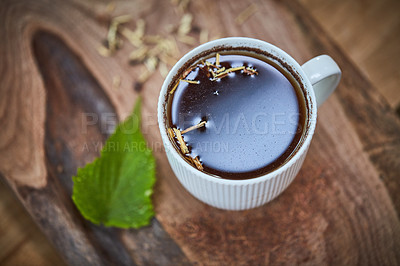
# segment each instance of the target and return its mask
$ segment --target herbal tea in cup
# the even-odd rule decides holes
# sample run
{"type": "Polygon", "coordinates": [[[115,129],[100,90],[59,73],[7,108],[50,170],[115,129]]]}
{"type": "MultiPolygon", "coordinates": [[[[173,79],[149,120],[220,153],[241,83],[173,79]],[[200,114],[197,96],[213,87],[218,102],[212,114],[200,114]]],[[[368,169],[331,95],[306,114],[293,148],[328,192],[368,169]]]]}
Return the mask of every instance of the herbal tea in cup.
{"type": "Polygon", "coordinates": [[[288,54],[274,45],[255,39],[240,37],[231,37],[212,41],[199,46],[182,57],[174,66],[166,77],[161,90],[158,103],[158,120],[160,132],[168,160],[178,180],[194,197],[214,207],[230,210],[243,210],[253,208],[269,202],[285,190],[293,180],[302,166],[311,142],[316,125],[317,107],[325,101],[338,85],[341,75],[340,69],[331,57],[324,55],[313,58],[301,66],[288,54]]]}
{"type": "Polygon", "coordinates": [[[169,92],[167,110],[168,131],[170,139],[177,150],[187,162],[201,171],[226,179],[244,179],[253,178],[270,172],[284,164],[292,155],[301,141],[304,130],[307,115],[303,93],[294,76],[262,54],[251,51],[229,50],[223,50],[214,52],[200,59],[186,69],[181,76],[177,76],[173,82],[169,92]]]}

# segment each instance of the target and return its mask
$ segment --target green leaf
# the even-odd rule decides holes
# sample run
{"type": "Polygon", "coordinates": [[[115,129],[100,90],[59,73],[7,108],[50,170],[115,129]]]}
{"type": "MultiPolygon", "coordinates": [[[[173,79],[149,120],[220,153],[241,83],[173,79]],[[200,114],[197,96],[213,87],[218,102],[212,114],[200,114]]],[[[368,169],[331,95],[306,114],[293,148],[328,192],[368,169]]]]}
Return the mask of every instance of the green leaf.
{"type": "Polygon", "coordinates": [[[150,220],[154,215],[151,199],[152,189],[155,182],[155,161],[153,156],[151,150],[147,148],[145,140],[140,130],[140,100],[138,100],[134,109],[133,114],[117,127],[115,131],[106,142],[101,152],[101,156],[84,167],[78,169],[77,176],[73,177],[74,186],[72,198],[82,215],[93,223],[124,228],[137,228],[149,224],[150,220]]]}

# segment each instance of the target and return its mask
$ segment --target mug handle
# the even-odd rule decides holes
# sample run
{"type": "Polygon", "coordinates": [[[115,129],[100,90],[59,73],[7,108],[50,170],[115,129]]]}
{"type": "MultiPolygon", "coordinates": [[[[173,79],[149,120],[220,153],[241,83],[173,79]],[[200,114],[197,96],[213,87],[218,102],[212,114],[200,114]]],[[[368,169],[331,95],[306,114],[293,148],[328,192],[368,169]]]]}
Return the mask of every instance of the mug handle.
{"type": "Polygon", "coordinates": [[[336,88],[340,80],[341,76],[341,71],[339,67],[335,61],[331,57],[327,55],[320,55],[308,61],[302,65],[303,70],[310,81],[312,85],[315,94],[318,107],[327,99],[336,88]]]}

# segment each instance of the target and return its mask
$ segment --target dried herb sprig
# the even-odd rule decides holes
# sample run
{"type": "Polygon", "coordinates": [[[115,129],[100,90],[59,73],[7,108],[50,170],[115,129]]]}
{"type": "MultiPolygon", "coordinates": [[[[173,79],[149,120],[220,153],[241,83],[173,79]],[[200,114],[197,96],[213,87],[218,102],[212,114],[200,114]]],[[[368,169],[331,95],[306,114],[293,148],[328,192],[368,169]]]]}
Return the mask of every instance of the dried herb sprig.
{"type": "Polygon", "coordinates": [[[219,69],[216,71],[216,74],[218,74],[224,71],[225,71],[225,67],[223,67],[219,69]]]}
{"type": "Polygon", "coordinates": [[[201,121],[201,122],[184,130],[180,133],[184,134],[196,129],[200,128],[206,125],[207,122],[205,121],[201,121]]]}
{"type": "Polygon", "coordinates": [[[176,83],[169,93],[171,96],[174,93],[181,81],[186,82],[192,84],[196,84],[196,85],[200,84],[200,81],[196,80],[190,80],[184,79],[180,79],[180,81],[179,79],[177,83],[176,81],[176,83]]]}
{"type": "Polygon", "coordinates": [[[114,90],[118,90],[120,88],[121,84],[121,76],[117,75],[113,77],[112,83],[112,87],[114,90]]]}
{"type": "Polygon", "coordinates": [[[190,1],[191,0],[171,0],[171,3],[177,6],[177,7],[179,11],[179,12],[184,13],[188,8],[190,1]]]}
{"type": "Polygon", "coordinates": [[[218,53],[216,53],[216,59],[215,64],[218,68],[220,64],[220,54],[218,53]]]}
{"type": "Polygon", "coordinates": [[[192,80],[182,79],[183,80],[179,80],[185,82],[192,84],[200,84],[200,81],[196,80],[192,80]]]}
{"type": "Polygon", "coordinates": [[[145,21],[142,19],[138,19],[136,22],[136,29],[133,31],[125,27],[120,26],[122,27],[119,28],[119,32],[134,46],[138,48],[142,47],[143,43],[143,39],[145,31],[146,25],[145,21]]]}
{"type": "MultiPolygon", "coordinates": [[[[190,131],[205,125],[206,121],[202,121],[202,122],[181,132],[179,129],[175,128],[167,128],[167,132],[169,136],[172,140],[176,137],[179,142],[180,146],[180,150],[181,150],[183,154],[188,154],[189,150],[184,140],[183,139],[182,134],[190,131]]],[[[202,164],[197,156],[193,158],[189,155],[187,155],[187,157],[199,170],[203,170],[204,169],[202,164]]]]}
{"type": "Polygon", "coordinates": [[[196,67],[197,69],[197,66],[193,66],[189,68],[183,73],[182,77],[183,75],[183,78],[186,78],[196,67]]]}
{"type": "Polygon", "coordinates": [[[221,78],[225,77],[230,73],[241,70],[245,69],[245,66],[239,66],[241,67],[237,67],[226,69],[226,70],[219,73],[214,76],[212,80],[214,81],[221,78]]]}
{"type": "Polygon", "coordinates": [[[179,129],[175,128],[173,128],[175,134],[178,141],[179,141],[180,147],[181,150],[183,154],[185,154],[189,153],[189,150],[181,134],[181,131],[179,129]]]}
{"type": "Polygon", "coordinates": [[[169,93],[172,95],[174,93],[178,86],[180,82],[180,79],[174,86],[169,93]]]}
{"type": "Polygon", "coordinates": [[[126,23],[132,20],[132,17],[129,15],[122,15],[117,17],[116,16],[113,20],[112,18],[107,36],[108,48],[111,54],[115,52],[117,48],[120,43],[120,39],[117,37],[118,27],[122,24],[126,23]]]}
{"type": "Polygon", "coordinates": [[[149,50],[147,46],[142,46],[137,49],[131,52],[129,56],[129,60],[133,62],[142,62],[146,58],[148,51],[149,50]]]}
{"type": "Polygon", "coordinates": [[[250,67],[245,67],[247,68],[243,69],[243,72],[249,75],[258,75],[258,72],[254,69],[250,67]]]}
{"type": "Polygon", "coordinates": [[[253,3],[244,10],[237,16],[235,20],[236,24],[241,25],[246,21],[255,13],[258,11],[258,6],[254,3],[253,3]]]}
{"type": "Polygon", "coordinates": [[[192,158],[192,160],[195,165],[199,170],[203,170],[204,169],[203,166],[200,161],[198,157],[197,156],[194,158],[192,158]]]}
{"type": "Polygon", "coordinates": [[[206,66],[211,67],[213,67],[219,69],[219,67],[215,65],[208,61],[205,61],[206,66]]]}
{"type": "Polygon", "coordinates": [[[168,128],[167,130],[168,134],[172,140],[173,138],[174,140],[175,134],[172,128],[168,128]]]}
{"type": "Polygon", "coordinates": [[[179,36],[185,36],[190,32],[192,28],[191,23],[192,25],[193,15],[189,13],[187,13],[182,16],[178,30],[178,32],[177,32],[179,36]]]}
{"type": "Polygon", "coordinates": [[[124,15],[113,18],[111,21],[107,35],[107,45],[108,47],[101,46],[97,48],[98,53],[103,56],[107,57],[111,56],[122,43],[122,41],[117,35],[118,30],[121,24],[123,24],[129,22],[133,18],[129,15],[124,15]]]}

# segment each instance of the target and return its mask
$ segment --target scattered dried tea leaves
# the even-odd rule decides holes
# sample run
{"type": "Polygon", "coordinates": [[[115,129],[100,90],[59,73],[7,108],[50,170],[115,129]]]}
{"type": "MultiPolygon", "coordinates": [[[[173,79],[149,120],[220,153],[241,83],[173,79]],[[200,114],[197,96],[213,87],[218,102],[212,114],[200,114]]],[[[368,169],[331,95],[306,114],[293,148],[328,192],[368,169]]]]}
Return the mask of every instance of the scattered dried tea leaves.
{"type": "Polygon", "coordinates": [[[209,41],[209,33],[207,29],[202,29],[200,32],[199,38],[199,42],[201,43],[205,43],[209,41]]]}
{"type": "Polygon", "coordinates": [[[115,10],[116,6],[116,5],[115,1],[112,1],[108,3],[105,9],[105,10],[107,13],[111,13],[115,10]]]}
{"type": "Polygon", "coordinates": [[[143,41],[148,44],[158,44],[164,40],[165,39],[158,35],[147,35],[143,36],[143,41]]]}
{"type": "Polygon", "coordinates": [[[168,70],[169,72],[167,65],[163,62],[159,62],[159,70],[162,77],[165,78],[168,74],[168,70]]]}
{"type": "Polygon", "coordinates": [[[187,9],[189,5],[190,1],[191,0],[171,0],[171,3],[178,7],[178,11],[182,13],[184,13],[187,9]]]}
{"type": "Polygon", "coordinates": [[[145,63],[144,61],[146,67],[149,72],[154,72],[156,69],[158,65],[159,60],[158,59],[158,58],[154,56],[152,56],[148,57],[145,61],[145,63]]]}
{"type": "Polygon", "coordinates": [[[100,11],[97,15],[97,19],[101,22],[109,22],[112,15],[112,12],[115,10],[116,4],[114,1],[111,1],[105,6],[104,10],[100,11]]]}
{"type": "Polygon", "coordinates": [[[146,68],[140,75],[141,76],[139,76],[137,81],[142,84],[146,82],[149,79],[153,73],[154,72],[150,71],[146,68]]]}
{"type": "Polygon", "coordinates": [[[176,63],[176,59],[170,55],[163,53],[164,54],[160,54],[159,57],[160,60],[168,65],[172,66],[176,63]]]}
{"type": "Polygon", "coordinates": [[[124,36],[134,47],[140,48],[143,44],[142,38],[143,38],[145,30],[145,26],[146,24],[144,20],[142,19],[140,19],[136,21],[136,29],[133,31],[125,27],[120,27],[119,31],[123,37],[124,36]]]}
{"type": "Polygon", "coordinates": [[[139,48],[131,52],[131,54],[129,56],[129,60],[135,62],[141,62],[145,59],[148,52],[148,47],[146,46],[140,46],[139,48]]]}
{"type": "MultiPolygon", "coordinates": [[[[122,45],[122,36],[135,48],[129,55],[129,61],[133,64],[142,63],[147,67],[141,73],[135,84],[135,88],[141,88],[144,83],[149,79],[157,69],[162,77],[167,77],[169,66],[173,66],[176,62],[180,52],[177,43],[187,44],[191,46],[197,44],[199,40],[206,43],[209,39],[209,33],[207,29],[192,26],[193,18],[193,14],[187,11],[190,0],[170,0],[182,14],[178,25],[169,24],[164,26],[166,32],[171,35],[164,36],[160,34],[150,35],[146,35],[146,21],[142,19],[135,20],[136,26],[133,31],[123,24],[130,22],[133,19],[131,15],[122,15],[112,18],[111,13],[116,9],[116,2],[112,1],[105,7],[105,20],[109,22],[109,28],[107,34],[107,44],[97,48],[98,53],[104,57],[111,57],[122,45]],[[193,34],[199,34],[199,39],[189,35],[192,31],[193,34]]],[[[199,84],[196,80],[188,83],[199,84]]],[[[174,89],[169,93],[173,94],[174,89]]],[[[213,77],[216,75],[213,71],[213,77]]]]}
{"type": "Polygon", "coordinates": [[[121,82],[121,78],[118,74],[117,76],[114,76],[113,79],[112,83],[112,87],[114,90],[118,90],[120,88],[121,82]]]}
{"type": "Polygon", "coordinates": [[[184,36],[188,34],[191,31],[192,27],[191,25],[193,18],[192,14],[188,13],[187,13],[182,16],[178,30],[178,32],[177,32],[179,36],[184,36]]]}
{"type": "Polygon", "coordinates": [[[107,57],[111,56],[111,54],[110,50],[103,46],[99,46],[97,49],[98,52],[101,56],[106,57],[107,57]]]}
{"type": "Polygon", "coordinates": [[[193,45],[196,44],[196,39],[194,37],[187,35],[181,35],[183,36],[178,36],[177,39],[181,42],[189,45],[193,45]]]}
{"type": "Polygon", "coordinates": [[[120,41],[117,35],[118,28],[120,24],[123,24],[128,22],[133,18],[129,15],[122,15],[112,19],[107,36],[108,48],[111,54],[115,52],[115,51],[118,47],[120,41]]]}
{"type": "Polygon", "coordinates": [[[244,10],[237,16],[235,20],[236,24],[241,25],[246,21],[255,13],[258,11],[258,6],[254,3],[252,4],[244,10]]]}
{"type": "Polygon", "coordinates": [[[132,16],[130,15],[121,15],[119,16],[118,16],[112,19],[111,25],[112,24],[116,24],[118,26],[121,24],[123,24],[131,21],[132,20],[132,16]]]}

